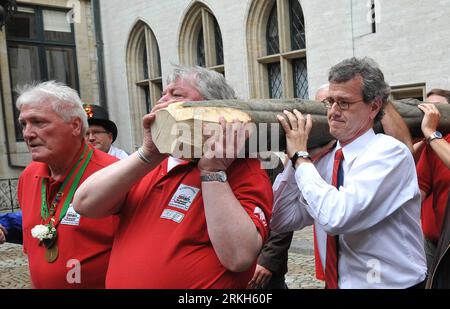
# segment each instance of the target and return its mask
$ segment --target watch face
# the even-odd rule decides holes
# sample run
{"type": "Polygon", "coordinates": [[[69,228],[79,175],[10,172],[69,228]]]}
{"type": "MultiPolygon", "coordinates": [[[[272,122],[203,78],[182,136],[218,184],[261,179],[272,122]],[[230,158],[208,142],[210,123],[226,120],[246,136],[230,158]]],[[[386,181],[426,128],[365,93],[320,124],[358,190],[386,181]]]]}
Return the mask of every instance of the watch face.
{"type": "Polygon", "coordinates": [[[217,173],[218,177],[221,180],[219,181],[225,182],[227,180],[227,176],[225,172],[223,171],[221,171],[217,173]]]}

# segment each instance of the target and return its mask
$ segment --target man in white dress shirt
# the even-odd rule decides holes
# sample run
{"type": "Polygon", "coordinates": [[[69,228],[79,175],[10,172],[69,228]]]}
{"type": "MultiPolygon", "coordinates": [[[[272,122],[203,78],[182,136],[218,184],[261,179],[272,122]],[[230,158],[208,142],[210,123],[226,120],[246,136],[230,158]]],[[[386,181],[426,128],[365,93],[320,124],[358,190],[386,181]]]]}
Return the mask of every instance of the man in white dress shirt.
{"type": "Polygon", "coordinates": [[[382,134],[375,134],[373,130],[374,122],[382,117],[383,106],[387,103],[390,91],[381,71],[373,60],[368,58],[349,58],[332,67],[329,73],[329,96],[325,101],[328,108],[328,121],[331,133],[338,141],[333,150],[312,163],[306,148],[308,136],[312,126],[311,115],[304,116],[296,110],[292,113],[285,111],[285,117],[277,116],[286,133],[288,158],[292,161],[277,178],[274,184],[274,206],[271,228],[278,232],[301,229],[306,226],[315,223],[318,248],[328,288],[408,288],[423,287],[426,276],[426,266],[420,222],[420,195],[413,157],[408,147],[393,137],[382,134]],[[336,153],[343,153],[342,162],[335,158],[336,153]]]}

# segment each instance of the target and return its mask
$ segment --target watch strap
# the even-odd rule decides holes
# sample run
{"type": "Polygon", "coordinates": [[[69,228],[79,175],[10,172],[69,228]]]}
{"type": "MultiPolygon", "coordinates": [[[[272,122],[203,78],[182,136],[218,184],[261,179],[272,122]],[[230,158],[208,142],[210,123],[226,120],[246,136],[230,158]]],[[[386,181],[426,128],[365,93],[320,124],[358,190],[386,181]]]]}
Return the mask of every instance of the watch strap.
{"type": "Polygon", "coordinates": [[[435,139],[442,139],[442,133],[438,131],[433,132],[427,139],[427,142],[428,144],[435,139]]]}
{"type": "Polygon", "coordinates": [[[302,157],[301,158],[309,159],[311,162],[312,160],[308,152],[306,151],[296,151],[291,159],[292,164],[294,169],[295,169],[295,165],[298,159],[298,158],[302,157]]]}
{"type": "Polygon", "coordinates": [[[202,175],[201,176],[201,181],[204,182],[218,181],[219,182],[226,182],[227,180],[227,176],[225,172],[223,171],[219,171],[217,172],[212,172],[202,175]]]}

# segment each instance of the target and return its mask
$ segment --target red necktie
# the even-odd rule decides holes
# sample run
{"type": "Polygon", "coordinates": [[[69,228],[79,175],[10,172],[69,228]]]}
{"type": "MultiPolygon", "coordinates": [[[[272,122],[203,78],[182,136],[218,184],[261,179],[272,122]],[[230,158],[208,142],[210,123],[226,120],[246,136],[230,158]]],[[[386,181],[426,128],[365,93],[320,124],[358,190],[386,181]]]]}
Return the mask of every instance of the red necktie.
{"type": "MultiPolygon", "coordinates": [[[[327,289],[338,289],[338,254],[337,241],[336,236],[328,235],[327,238],[326,259],[325,274],[325,281],[327,289]]],[[[340,165],[344,157],[341,149],[336,150],[333,167],[332,181],[332,185],[338,188],[340,184],[338,183],[339,177],[344,175],[339,175],[340,165]]]]}

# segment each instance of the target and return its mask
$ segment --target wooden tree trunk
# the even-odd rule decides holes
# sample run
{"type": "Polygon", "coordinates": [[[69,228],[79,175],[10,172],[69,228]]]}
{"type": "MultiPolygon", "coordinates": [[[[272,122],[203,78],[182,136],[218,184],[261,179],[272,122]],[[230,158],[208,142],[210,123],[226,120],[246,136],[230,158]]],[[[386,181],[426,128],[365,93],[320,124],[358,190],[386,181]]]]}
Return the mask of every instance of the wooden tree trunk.
{"type": "MultiPolygon", "coordinates": [[[[285,139],[284,132],[276,117],[284,111],[296,109],[305,114],[312,114],[313,125],[308,142],[308,149],[323,145],[333,139],[329,132],[327,117],[327,110],[324,105],[319,102],[297,99],[283,100],[261,99],[259,100],[217,100],[179,103],[172,104],[168,107],[157,112],[156,118],[152,126],[152,137],[160,152],[186,158],[201,157],[203,151],[202,124],[207,123],[218,123],[219,116],[224,116],[227,121],[235,119],[252,122],[256,125],[256,134],[249,139],[257,142],[256,150],[251,141],[247,146],[249,152],[274,151],[285,151],[285,139]]],[[[423,112],[416,107],[421,101],[413,99],[406,100],[395,101],[394,105],[402,116],[409,128],[413,137],[422,137],[421,124],[423,112]]],[[[450,133],[450,104],[437,104],[441,117],[439,129],[443,134],[450,133]]],[[[382,132],[382,128],[379,123],[374,126],[377,133],[382,132]]]]}

